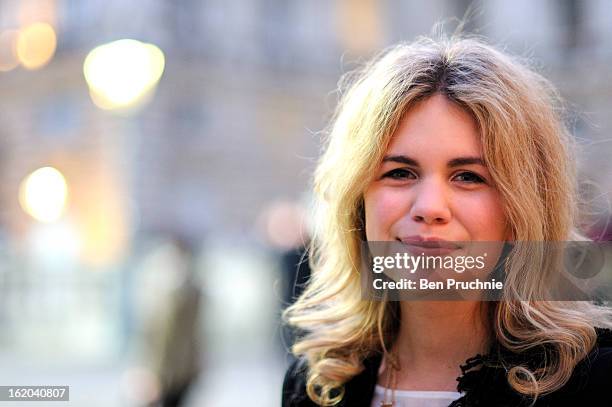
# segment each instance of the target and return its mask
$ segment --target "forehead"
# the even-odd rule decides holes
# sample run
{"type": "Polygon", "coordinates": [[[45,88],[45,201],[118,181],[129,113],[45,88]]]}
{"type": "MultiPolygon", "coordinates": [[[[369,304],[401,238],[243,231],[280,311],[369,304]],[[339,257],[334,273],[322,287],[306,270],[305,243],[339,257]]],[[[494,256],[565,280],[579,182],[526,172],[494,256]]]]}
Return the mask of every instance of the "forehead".
{"type": "Polygon", "coordinates": [[[405,114],[391,139],[386,154],[421,154],[427,158],[440,155],[478,155],[481,151],[481,146],[478,127],[472,116],[456,104],[448,100],[445,96],[437,94],[418,103],[405,114]]]}

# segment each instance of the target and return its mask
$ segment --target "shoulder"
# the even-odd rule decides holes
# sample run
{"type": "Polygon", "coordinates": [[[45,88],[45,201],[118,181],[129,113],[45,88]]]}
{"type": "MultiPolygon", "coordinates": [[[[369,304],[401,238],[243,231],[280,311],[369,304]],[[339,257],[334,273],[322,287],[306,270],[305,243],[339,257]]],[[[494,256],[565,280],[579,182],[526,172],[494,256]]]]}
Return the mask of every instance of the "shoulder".
{"type": "Polygon", "coordinates": [[[598,336],[596,345],[586,358],[577,365],[569,382],[558,392],[558,396],[563,397],[564,400],[573,400],[577,403],[592,406],[612,406],[612,331],[608,329],[596,328],[598,336]]]}
{"type": "Polygon", "coordinates": [[[586,377],[587,385],[592,391],[607,392],[609,394],[610,404],[612,406],[612,395],[610,387],[612,384],[612,330],[608,329],[597,328],[598,337],[597,344],[586,359],[582,363],[582,370],[586,377]]]}
{"type": "MultiPolygon", "coordinates": [[[[612,385],[612,332],[610,329],[596,328],[598,336],[597,343],[596,345],[587,358],[581,362],[583,372],[587,375],[589,385],[599,385],[603,387],[604,384],[608,386],[612,385]]],[[[606,388],[605,390],[610,390],[606,388]]]]}
{"type": "MultiPolygon", "coordinates": [[[[373,395],[378,375],[378,370],[381,360],[381,354],[374,354],[363,361],[364,370],[345,384],[345,391],[344,398],[338,406],[364,407],[369,406],[373,395]]],[[[282,396],[282,407],[313,407],[318,406],[308,396],[306,392],[306,386],[308,370],[306,359],[300,358],[293,361],[286,371],[283,383],[282,396]]]]}
{"type": "Polygon", "coordinates": [[[283,380],[282,397],[282,407],[304,407],[317,406],[308,397],[306,392],[307,370],[307,363],[305,359],[301,358],[297,358],[291,363],[286,372],[283,380]]]}
{"type": "MultiPolygon", "coordinates": [[[[612,359],[612,330],[597,328],[597,343],[588,356],[576,365],[570,379],[562,388],[538,398],[536,406],[551,407],[583,405],[588,406],[612,406],[612,359]]],[[[458,379],[459,383],[458,389],[466,394],[455,405],[461,406],[482,405],[505,405],[525,406],[530,404],[531,399],[523,397],[510,386],[507,380],[507,363],[515,365],[529,363],[531,359],[540,360],[539,354],[533,353],[528,356],[521,355],[519,360],[516,355],[511,359],[504,359],[506,363],[499,363],[498,356],[490,355],[473,358],[472,363],[469,359],[461,368],[463,374],[458,379]],[[472,368],[481,365],[481,369],[477,370],[472,368]]],[[[506,357],[511,353],[505,352],[506,357]]]]}

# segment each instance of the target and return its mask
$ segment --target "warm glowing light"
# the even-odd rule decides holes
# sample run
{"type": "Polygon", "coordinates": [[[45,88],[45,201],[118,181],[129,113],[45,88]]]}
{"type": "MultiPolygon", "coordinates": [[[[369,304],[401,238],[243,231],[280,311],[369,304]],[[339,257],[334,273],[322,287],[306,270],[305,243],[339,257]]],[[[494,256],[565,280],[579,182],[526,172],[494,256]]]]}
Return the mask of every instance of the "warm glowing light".
{"type": "Polygon", "coordinates": [[[63,213],[66,205],[68,190],[66,181],[64,177],[57,169],[50,167],[44,167],[34,171],[22,181],[19,195],[20,203],[25,212],[41,222],[52,222],[58,220],[63,213]]]}
{"type": "Polygon", "coordinates": [[[18,35],[18,31],[14,30],[7,30],[0,33],[0,71],[4,72],[9,71],[13,69],[19,65],[19,61],[17,57],[16,47],[18,35]]]}
{"type": "Polygon", "coordinates": [[[22,28],[19,32],[16,45],[18,59],[25,68],[33,70],[41,68],[49,62],[53,56],[55,52],[57,41],[55,31],[51,25],[39,22],[31,24],[22,28]]]}
{"type": "Polygon", "coordinates": [[[165,63],[164,54],[157,46],[130,39],[123,39],[96,47],[88,54],[84,62],[84,75],[90,89],[90,94],[94,103],[100,108],[109,110],[134,106],[144,101],[155,87],[162,75],[165,63]]]}
{"type": "Polygon", "coordinates": [[[286,250],[298,247],[302,245],[307,241],[306,218],[306,214],[304,208],[296,202],[286,201],[276,201],[269,205],[259,218],[260,228],[263,232],[263,235],[269,244],[282,250],[286,250]]]}

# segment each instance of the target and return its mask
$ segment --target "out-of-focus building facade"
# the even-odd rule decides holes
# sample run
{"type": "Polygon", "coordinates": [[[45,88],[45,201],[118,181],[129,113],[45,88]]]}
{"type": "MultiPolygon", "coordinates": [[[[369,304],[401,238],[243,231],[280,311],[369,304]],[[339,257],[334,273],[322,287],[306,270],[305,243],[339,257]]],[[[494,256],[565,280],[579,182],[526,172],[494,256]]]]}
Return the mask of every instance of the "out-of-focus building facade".
{"type": "MultiPolygon", "coordinates": [[[[166,227],[171,223],[190,232],[239,240],[249,236],[256,216],[269,201],[286,195],[295,197],[308,186],[310,171],[318,153],[319,135],[337,98],[332,92],[341,73],[387,45],[430,32],[434,22],[446,19],[452,29],[451,16],[464,16],[470,1],[323,1],[293,2],[268,0],[262,1],[187,1],[175,3],[156,1],[129,3],[118,1],[54,1],[59,45],[53,61],[40,72],[18,71],[2,73],[0,84],[3,94],[3,224],[20,231],[20,210],[15,200],[15,189],[26,170],[44,163],[79,162],[70,177],[90,186],[105,181],[117,196],[109,208],[123,212],[127,230],[166,227]],[[100,111],[89,101],[82,73],[82,61],[86,52],[97,44],[124,37],[155,42],[165,51],[167,66],[153,102],[140,114],[125,119],[100,111]],[[109,180],[87,179],[110,171],[109,180]]],[[[518,54],[532,57],[559,88],[577,114],[575,132],[582,140],[598,140],[611,128],[608,63],[612,57],[612,13],[606,1],[499,1],[476,3],[466,28],[518,54]]],[[[610,162],[602,156],[600,161],[589,161],[585,172],[610,174],[610,162]]],[[[21,2],[2,2],[5,27],[11,27],[9,16],[21,2]]]]}

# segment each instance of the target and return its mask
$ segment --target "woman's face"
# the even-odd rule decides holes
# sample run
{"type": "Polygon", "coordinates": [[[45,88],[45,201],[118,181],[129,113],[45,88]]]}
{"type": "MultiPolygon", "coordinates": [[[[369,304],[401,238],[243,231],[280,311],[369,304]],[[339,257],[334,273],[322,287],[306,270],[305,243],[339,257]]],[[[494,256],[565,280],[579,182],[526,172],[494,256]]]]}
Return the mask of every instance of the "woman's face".
{"type": "Polygon", "coordinates": [[[499,192],[493,185],[492,180],[483,160],[477,125],[470,115],[444,96],[439,94],[428,98],[414,106],[404,117],[392,138],[374,180],[367,188],[364,195],[366,226],[366,236],[369,241],[403,241],[436,240],[459,241],[499,241],[508,240],[505,217],[499,192]]]}

